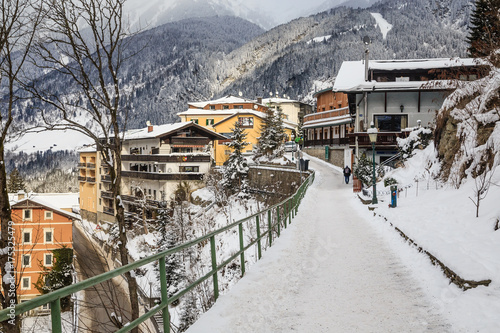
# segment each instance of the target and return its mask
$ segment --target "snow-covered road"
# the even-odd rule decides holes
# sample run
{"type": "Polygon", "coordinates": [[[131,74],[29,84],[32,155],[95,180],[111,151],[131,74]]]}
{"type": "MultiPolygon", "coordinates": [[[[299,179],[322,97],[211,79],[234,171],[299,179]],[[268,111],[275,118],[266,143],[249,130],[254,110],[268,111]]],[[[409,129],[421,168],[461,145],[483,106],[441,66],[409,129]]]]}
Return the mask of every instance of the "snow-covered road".
{"type": "Polygon", "coordinates": [[[404,264],[370,225],[352,206],[352,185],[343,184],[341,174],[324,164],[311,160],[310,167],[316,170],[316,180],[307,193],[292,224],[263,256],[262,260],[252,266],[243,278],[188,330],[189,333],[226,332],[431,332],[451,332],[451,327],[438,315],[404,264]]]}

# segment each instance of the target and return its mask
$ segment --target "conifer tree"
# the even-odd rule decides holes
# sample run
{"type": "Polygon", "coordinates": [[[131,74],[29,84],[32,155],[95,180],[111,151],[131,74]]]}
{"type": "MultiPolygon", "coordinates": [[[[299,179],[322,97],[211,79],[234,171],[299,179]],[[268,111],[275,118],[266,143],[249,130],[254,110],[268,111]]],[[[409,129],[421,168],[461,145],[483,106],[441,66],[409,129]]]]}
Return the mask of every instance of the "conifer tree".
{"type": "Polygon", "coordinates": [[[466,38],[469,45],[468,52],[471,57],[481,57],[488,56],[492,51],[500,46],[500,0],[477,0],[476,2],[474,11],[471,16],[470,35],[466,38]]]}
{"type": "Polygon", "coordinates": [[[283,125],[283,114],[281,109],[279,107],[276,113],[273,109],[269,108],[266,112],[266,117],[265,117],[261,127],[261,135],[258,139],[257,150],[257,156],[267,155],[269,157],[275,156],[273,155],[279,156],[279,149],[283,142],[286,136],[283,125]]]}
{"type": "Polygon", "coordinates": [[[24,181],[17,168],[14,168],[9,175],[9,177],[7,185],[7,191],[10,193],[16,193],[22,190],[26,192],[26,187],[24,183],[24,181]]]}
{"type": "Polygon", "coordinates": [[[227,146],[233,149],[223,170],[223,185],[227,188],[233,188],[233,186],[237,185],[240,191],[246,189],[246,179],[248,172],[248,164],[242,153],[244,149],[249,143],[245,141],[247,136],[239,121],[237,121],[232,129],[231,142],[227,146]]]}
{"type": "MultiPolygon", "coordinates": [[[[160,235],[158,243],[158,251],[161,252],[174,247],[179,243],[178,229],[172,221],[171,215],[173,210],[167,208],[164,202],[158,213],[157,226],[158,226],[157,230],[160,235]]],[[[185,277],[185,273],[181,258],[180,257],[180,252],[166,257],[166,272],[168,295],[169,297],[178,292],[181,288],[185,277]]],[[[159,270],[157,270],[157,276],[159,281],[159,270]]]]}

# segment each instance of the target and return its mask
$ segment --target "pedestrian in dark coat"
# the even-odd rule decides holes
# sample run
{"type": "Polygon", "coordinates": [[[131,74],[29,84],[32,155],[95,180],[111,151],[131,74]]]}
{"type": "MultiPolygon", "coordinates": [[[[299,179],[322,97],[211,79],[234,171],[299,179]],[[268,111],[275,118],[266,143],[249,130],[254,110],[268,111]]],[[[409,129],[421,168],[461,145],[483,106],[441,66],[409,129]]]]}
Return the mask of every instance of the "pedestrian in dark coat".
{"type": "Polygon", "coordinates": [[[345,179],[345,183],[347,184],[349,183],[349,179],[351,174],[351,169],[347,166],[346,166],[343,171],[343,172],[345,179]]]}

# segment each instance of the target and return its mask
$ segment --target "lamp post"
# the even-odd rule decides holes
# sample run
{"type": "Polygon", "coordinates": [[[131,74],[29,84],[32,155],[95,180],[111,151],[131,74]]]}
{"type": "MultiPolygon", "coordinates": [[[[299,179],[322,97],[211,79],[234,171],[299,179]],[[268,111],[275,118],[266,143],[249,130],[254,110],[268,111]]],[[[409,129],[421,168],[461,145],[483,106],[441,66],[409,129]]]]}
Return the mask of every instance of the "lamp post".
{"type": "Polygon", "coordinates": [[[377,136],[378,132],[374,125],[373,120],[371,123],[371,128],[367,130],[370,142],[371,142],[372,146],[373,158],[372,156],[373,164],[373,174],[372,178],[373,184],[373,189],[372,204],[378,204],[378,202],[376,194],[376,185],[375,164],[375,144],[377,140],[377,136]]]}

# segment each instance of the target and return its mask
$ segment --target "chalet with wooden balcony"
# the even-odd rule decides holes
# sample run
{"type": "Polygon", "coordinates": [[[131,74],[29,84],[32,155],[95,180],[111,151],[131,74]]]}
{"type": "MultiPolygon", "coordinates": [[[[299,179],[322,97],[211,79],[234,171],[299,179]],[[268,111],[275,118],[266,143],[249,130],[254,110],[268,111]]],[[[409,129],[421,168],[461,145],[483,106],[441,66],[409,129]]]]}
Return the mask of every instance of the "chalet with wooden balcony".
{"type": "MultiPolygon", "coordinates": [[[[189,182],[193,190],[202,186],[201,180],[214,164],[214,140],[224,140],[225,137],[193,122],[189,121],[180,123],[155,126],[151,125],[145,128],[134,130],[130,130],[125,133],[122,145],[122,186],[123,199],[129,211],[135,211],[131,206],[138,204],[138,200],[147,200],[149,206],[157,206],[159,201],[168,200],[172,198],[180,182],[189,182]]],[[[100,192],[102,199],[108,199],[109,191],[100,192]]],[[[110,208],[114,206],[106,206],[110,208]]]]}
{"type": "Polygon", "coordinates": [[[314,146],[344,146],[349,144],[347,134],[352,130],[352,118],[349,112],[347,100],[347,95],[340,92],[333,92],[332,88],[328,88],[315,93],[316,102],[315,113],[305,114],[303,126],[304,145],[309,147],[314,146]]]}
{"type": "MultiPolygon", "coordinates": [[[[189,110],[177,114],[183,122],[193,122],[216,132],[224,136],[224,140],[217,140],[213,148],[215,153],[215,161],[217,166],[223,165],[227,160],[231,152],[227,145],[228,140],[231,134],[234,123],[238,121],[244,127],[247,138],[248,145],[245,153],[250,153],[257,142],[261,134],[261,125],[266,116],[266,111],[273,106],[264,105],[260,99],[255,101],[233,96],[227,96],[220,99],[210,101],[196,102],[189,103],[189,110]]],[[[297,128],[298,124],[287,119],[288,116],[284,115],[283,124],[289,141],[297,128]]]]}
{"type": "Polygon", "coordinates": [[[347,94],[348,109],[354,123],[354,131],[347,134],[350,147],[354,149],[356,155],[370,150],[367,155],[371,157],[371,144],[366,132],[372,121],[379,132],[376,147],[376,162],[380,163],[393,156],[397,153],[397,137],[404,137],[414,128],[419,126],[432,127],[436,111],[440,109],[444,100],[459,80],[475,80],[481,77],[483,69],[476,59],[462,59],[454,58],[450,59],[385,60],[370,60],[366,67],[364,61],[347,61],[342,64],[333,87],[333,91],[347,94]]]}

